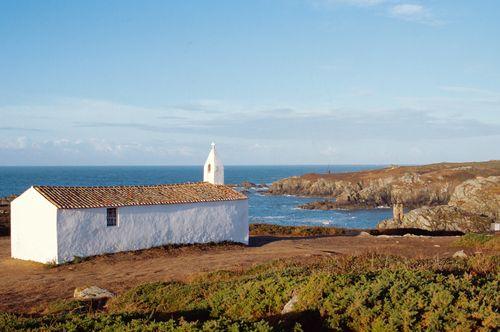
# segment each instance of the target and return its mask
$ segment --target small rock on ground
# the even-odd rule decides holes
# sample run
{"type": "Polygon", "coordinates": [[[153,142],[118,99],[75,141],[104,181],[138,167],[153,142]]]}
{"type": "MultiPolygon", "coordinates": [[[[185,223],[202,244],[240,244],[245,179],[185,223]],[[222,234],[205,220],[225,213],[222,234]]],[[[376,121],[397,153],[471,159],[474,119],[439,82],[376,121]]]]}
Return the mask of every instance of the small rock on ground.
{"type": "Polygon", "coordinates": [[[298,297],[297,295],[293,295],[292,297],[286,304],[283,308],[281,312],[281,314],[286,314],[294,311],[295,304],[298,302],[298,297]]]}
{"type": "Polygon", "coordinates": [[[97,287],[98,286],[92,286],[88,287],[80,287],[75,289],[74,294],[74,298],[80,300],[93,300],[108,299],[114,297],[115,295],[109,291],[105,289],[97,287]]]}
{"type": "Polygon", "coordinates": [[[462,250],[461,250],[459,251],[458,251],[453,254],[453,258],[465,258],[469,256],[462,250]]]}

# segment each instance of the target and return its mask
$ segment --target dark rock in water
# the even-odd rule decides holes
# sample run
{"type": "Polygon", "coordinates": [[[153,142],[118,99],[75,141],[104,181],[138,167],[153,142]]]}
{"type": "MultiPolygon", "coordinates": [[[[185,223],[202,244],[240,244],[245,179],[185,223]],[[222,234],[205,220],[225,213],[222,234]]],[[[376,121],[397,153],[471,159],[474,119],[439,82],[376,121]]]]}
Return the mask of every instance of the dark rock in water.
{"type": "Polygon", "coordinates": [[[326,200],[324,201],[317,201],[304,204],[299,206],[299,208],[311,210],[350,210],[369,209],[377,207],[373,204],[369,204],[361,202],[341,202],[326,200]]]}
{"type": "Polygon", "coordinates": [[[248,189],[256,187],[257,186],[253,183],[248,181],[245,181],[241,183],[241,186],[246,189],[248,189]]]}

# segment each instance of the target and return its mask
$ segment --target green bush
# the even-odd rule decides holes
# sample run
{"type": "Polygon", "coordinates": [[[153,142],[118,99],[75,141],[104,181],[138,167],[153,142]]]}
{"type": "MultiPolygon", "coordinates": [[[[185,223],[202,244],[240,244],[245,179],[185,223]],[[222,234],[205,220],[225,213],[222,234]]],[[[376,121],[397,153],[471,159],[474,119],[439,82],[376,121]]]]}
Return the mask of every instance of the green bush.
{"type": "Polygon", "coordinates": [[[469,247],[489,249],[500,250],[500,236],[485,234],[468,233],[462,236],[454,242],[454,245],[461,247],[469,247]]]}
{"type": "Polygon", "coordinates": [[[12,314],[0,313],[0,326],[1,330],[6,332],[24,330],[61,331],[65,331],[69,332],[76,331],[135,331],[139,332],[146,331],[223,331],[272,331],[272,327],[265,321],[254,322],[232,321],[224,318],[189,322],[183,319],[176,320],[172,319],[160,321],[134,315],[121,314],[119,315],[65,315],[55,318],[23,318],[12,314]]]}
{"type": "Polygon", "coordinates": [[[279,236],[321,236],[342,235],[346,233],[346,229],[340,228],[330,227],[308,226],[284,226],[269,224],[250,224],[250,234],[256,236],[256,235],[279,236]]]}
{"type": "MultiPolygon", "coordinates": [[[[38,317],[23,317],[10,314],[0,315],[0,330],[29,329],[79,331],[87,330],[162,331],[218,331],[222,330],[239,331],[303,330],[401,331],[428,330],[432,331],[495,330],[500,324],[499,308],[500,298],[499,256],[480,256],[463,259],[439,259],[417,260],[375,255],[366,255],[360,257],[342,256],[331,258],[313,258],[308,262],[278,261],[238,272],[221,271],[200,276],[188,283],[172,282],[145,284],[129,290],[109,302],[107,312],[84,313],[75,311],[38,317]],[[299,298],[293,313],[282,315],[281,310],[295,293],[299,298]]],[[[60,312],[65,305],[57,307],[53,312],[60,312]]],[[[65,303],[67,308],[79,307],[65,303]]]]}
{"type": "Polygon", "coordinates": [[[430,271],[392,270],[383,270],[379,272],[356,275],[333,275],[325,273],[314,275],[302,289],[299,295],[301,310],[318,310],[326,320],[325,325],[330,329],[342,331],[347,330],[365,331],[369,330],[392,331],[431,330],[475,330],[482,328],[494,330],[498,323],[497,305],[500,301],[497,279],[480,276],[472,277],[468,275],[441,274],[430,271]]]}

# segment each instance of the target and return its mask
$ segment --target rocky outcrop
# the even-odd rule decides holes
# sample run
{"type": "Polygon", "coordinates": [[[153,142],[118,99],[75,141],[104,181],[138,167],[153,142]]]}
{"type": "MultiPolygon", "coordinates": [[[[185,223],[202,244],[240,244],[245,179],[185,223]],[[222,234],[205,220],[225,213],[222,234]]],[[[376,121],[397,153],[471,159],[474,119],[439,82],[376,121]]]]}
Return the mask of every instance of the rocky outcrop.
{"type": "Polygon", "coordinates": [[[450,231],[473,232],[486,232],[489,230],[491,223],[499,220],[500,212],[500,176],[493,176],[485,178],[481,177],[466,181],[456,187],[447,205],[443,205],[431,207],[422,207],[411,211],[402,217],[402,221],[398,221],[393,219],[383,221],[377,227],[381,229],[394,228],[416,228],[434,231],[441,230],[450,231]]]}
{"type": "MultiPolygon", "coordinates": [[[[500,161],[491,161],[476,163],[447,163],[419,166],[407,166],[399,167],[395,166],[383,169],[349,173],[327,174],[308,174],[298,177],[291,177],[274,182],[269,189],[269,193],[277,195],[286,194],[305,196],[321,197],[329,199],[330,203],[316,205],[320,208],[366,208],[380,206],[389,206],[395,203],[401,203],[407,208],[416,208],[424,206],[435,206],[448,204],[456,187],[465,181],[473,179],[479,176],[500,176],[500,161]]],[[[315,205],[308,205],[307,208],[315,208],[315,205]]]]}
{"type": "Polygon", "coordinates": [[[393,219],[385,220],[378,225],[378,229],[397,228],[416,228],[431,231],[449,231],[472,232],[487,232],[492,221],[489,218],[462,210],[456,207],[445,205],[431,207],[423,207],[415,209],[404,215],[401,222],[394,221],[393,219]]]}
{"type": "Polygon", "coordinates": [[[378,207],[374,204],[356,202],[342,201],[337,201],[326,200],[322,201],[316,201],[307,203],[299,206],[299,208],[309,210],[349,210],[368,209],[374,208],[378,207]]]}
{"type": "Polygon", "coordinates": [[[500,220],[500,176],[492,176],[487,178],[481,177],[466,181],[457,187],[452,195],[448,204],[472,213],[488,217],[493,220],[500,220]]]}

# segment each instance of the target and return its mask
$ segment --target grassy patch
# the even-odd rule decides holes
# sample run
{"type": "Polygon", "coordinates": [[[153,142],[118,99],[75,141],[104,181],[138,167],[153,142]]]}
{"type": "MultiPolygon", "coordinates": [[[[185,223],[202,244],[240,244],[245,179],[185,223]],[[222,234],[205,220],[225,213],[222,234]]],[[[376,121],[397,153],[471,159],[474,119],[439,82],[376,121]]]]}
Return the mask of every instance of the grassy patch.
{"type": "Polygon", "coordinates": [[[491,235],[487,234],[482,234],[470,233],[461,237],[454,242],[454,246],[464,247],[483,248],[487,249],[500,250],[500,236],[491,235]]]}
{"type": "Polygon", "coordinates": [[[106,312],[78,312],[79,304],[62,303],[54,307],[52,314],[39,317],[23,317],[10,314],[0,314],[0,330],[36,329],[43,330],[55,330],[194,331],[215,331],[219,330],[246,331],[330,330],[377,331],[440,330],[494,330],[500,322],[499,307],[500,299],[499,280],[500,256],[476,256],[463,259],[439,259],[417,260],[377,255],[354,256],[340,256],[333,258],[312,258],[306,262],[279,260],[239,272],[219,271],[203,275],[186,283],[178,282],[163,282],[140,285],[109,301],[106,312]],[[294,294],[299,298],[293,313],[281,314],[282,309],[294,294]]]}
{"type": "Polygon", "coordinates": [[[346,234],[346,230],[341,228],[328,227],[300,226],[283,226],[268,224],[250,224],[250,234],[255,236],[256,235],[281,236],[317,236],[338,235],[346,234]]]}

